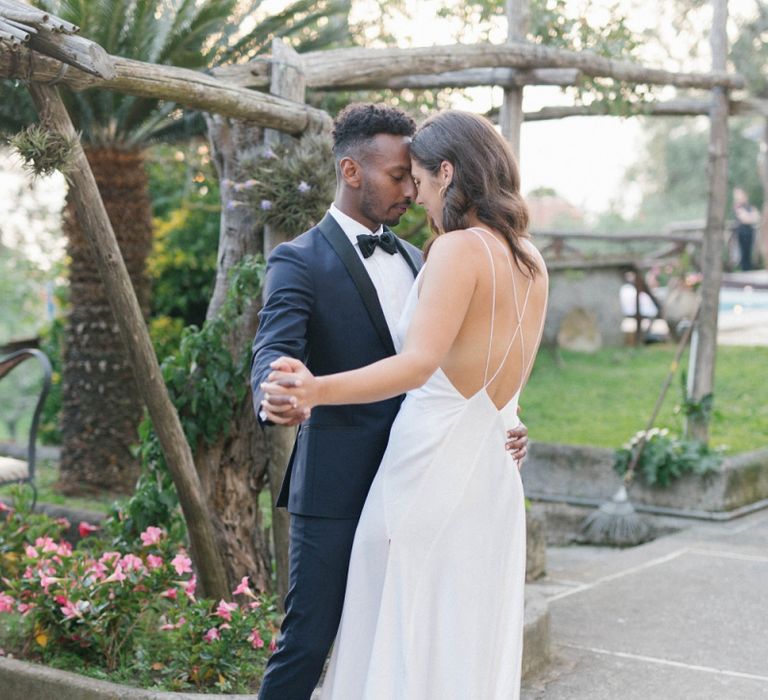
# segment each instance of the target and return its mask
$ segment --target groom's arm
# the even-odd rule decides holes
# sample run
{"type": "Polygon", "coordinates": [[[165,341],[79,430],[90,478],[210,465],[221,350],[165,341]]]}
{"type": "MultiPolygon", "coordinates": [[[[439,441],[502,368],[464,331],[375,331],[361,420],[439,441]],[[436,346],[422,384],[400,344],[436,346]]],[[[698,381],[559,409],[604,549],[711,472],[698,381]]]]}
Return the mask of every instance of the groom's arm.
{"type": "MultiPolygon", "coordinates": [[[[260,324],[253,343],[250,379],[255,413],[262,423],[266,421],[261,405],[265,395],[260,386],[271,372],[270,363],[282,356],[289,356],[305,362],[307,358],[307,329],[314,299],[312,278],[306,263],[292,246],[283,244],[277,247],[270,256],[264,282],[264,305],[259,315],[260,324]]],[[[292,425],[300,422],[302,413],[291,417],[284,413],[282,417],[289,418],[292,425]]]]}

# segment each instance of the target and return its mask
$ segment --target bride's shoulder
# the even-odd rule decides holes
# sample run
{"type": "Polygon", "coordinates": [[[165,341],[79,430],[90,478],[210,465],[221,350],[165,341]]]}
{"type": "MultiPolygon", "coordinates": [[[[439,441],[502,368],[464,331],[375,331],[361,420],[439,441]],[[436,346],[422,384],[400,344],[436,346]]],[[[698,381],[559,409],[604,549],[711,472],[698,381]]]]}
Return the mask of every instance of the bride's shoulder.
{"type": "Polygon", "coordinates": [[[519,239],[522,247],[534,260],[541,273],[545,276],[547,275],[547,270],[545,261],[543,256],[539,249],[535,246],[530,237],[525,236],[519,239]]]}
{"type": "Polygon", "coordinates": [[[442,255],[452,256],[455,255],[462,256],[473,253],[478,247],[477,235],[473,231],[466,229],[458,229],[442,233],[433,240],[430,247],[430,255],[434,252],[440,251],[442,255]]]}

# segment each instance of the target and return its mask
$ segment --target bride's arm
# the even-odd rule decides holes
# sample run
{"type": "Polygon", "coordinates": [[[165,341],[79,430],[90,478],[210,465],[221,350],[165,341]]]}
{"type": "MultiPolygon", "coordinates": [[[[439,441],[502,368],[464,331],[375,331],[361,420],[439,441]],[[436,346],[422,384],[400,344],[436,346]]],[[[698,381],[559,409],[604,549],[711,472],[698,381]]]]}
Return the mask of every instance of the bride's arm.
{"type": "Polygon", "coordinates": [[[454,342],[463,322],[477,282],[475,259],[476,254],[466,233],[459,231],[440,236],[432,245],[429,255],[429,266],[424,273],[418,301],[402,352],[367,366],[349,371],[315,378],[301,363],[291,358],[282,358],[272,364],[276,369],[262,387],[267,394],[285,394],[295,398],[297,406],[310,408],[316,405],[369,403],[393,397],[424,384],[438,368],[454,342]],[[291,367],[291,372],[278,371],[282,367],[291,367]],[[295,385],[289,388],[277,382],[282,382],[295,385]]]}

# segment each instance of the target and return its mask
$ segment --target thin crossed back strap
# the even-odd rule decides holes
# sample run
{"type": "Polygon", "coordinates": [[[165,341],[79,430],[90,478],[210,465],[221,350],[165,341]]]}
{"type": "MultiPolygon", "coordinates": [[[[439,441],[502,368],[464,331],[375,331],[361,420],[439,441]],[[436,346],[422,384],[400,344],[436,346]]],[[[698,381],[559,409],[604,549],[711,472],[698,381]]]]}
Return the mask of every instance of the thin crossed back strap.
{"type": "Polygon", "coordinates": [[[521,378],[525,377],[529,368],[525,358],[525,346],[522,331],[522,319],[526,311],[533,280],[529,277],[523,305],[521,311],[519,302],[512,264],[509,253],[502,243],[486,229],[479,227],[468,228],[479,237],[486,249],[491,266],[492,274],[492,292],[491,325],[483,388],[486,389],[497,377],[503,368],[510,353],[516,339],[520,335],[521,353],[521,378]],[[495,329],[496,289],[496,271],[492,253],[485,237],[480,232],[481,230],[491,236],[496,243],[502,247],[508,267],[512,284],[514,302],[517,319],[517,324],[500,363],[490,379],[488,379],[495,329]]]}

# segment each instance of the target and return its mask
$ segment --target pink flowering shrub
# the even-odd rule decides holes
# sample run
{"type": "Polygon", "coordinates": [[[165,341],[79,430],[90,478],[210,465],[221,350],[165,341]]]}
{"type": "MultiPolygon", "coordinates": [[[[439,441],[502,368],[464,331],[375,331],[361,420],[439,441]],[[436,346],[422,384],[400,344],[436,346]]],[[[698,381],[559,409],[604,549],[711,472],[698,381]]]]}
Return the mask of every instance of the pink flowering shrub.
{"type": "Polygon", "coordinates": [[[23,516],[11,510],[0,524],[0,614],[15,614],[21,621],[17,648],[20,654],[53,663],[63,655],[76,658],[81,667],[96,667],[111,671],[121,668],[123,677],[177,690],[188,686],[213,687],[221,691],[248,690],[258,681],[274,643],[278,618],[273,601],[251,590],[245,577],[233,593],[241,602],[201,600],[196,597],[196,579],[189,556],[159,528],[149,527],[142,533],[133,551],[112,551],[97,537],[98,529],[84,522],[78,529],[85,538],[75,550],[59,536],[67,523],[37,521],[44,516],[23,516]],[[137,663],[141,672],[131,673],[132,663],[137,663]]]}

